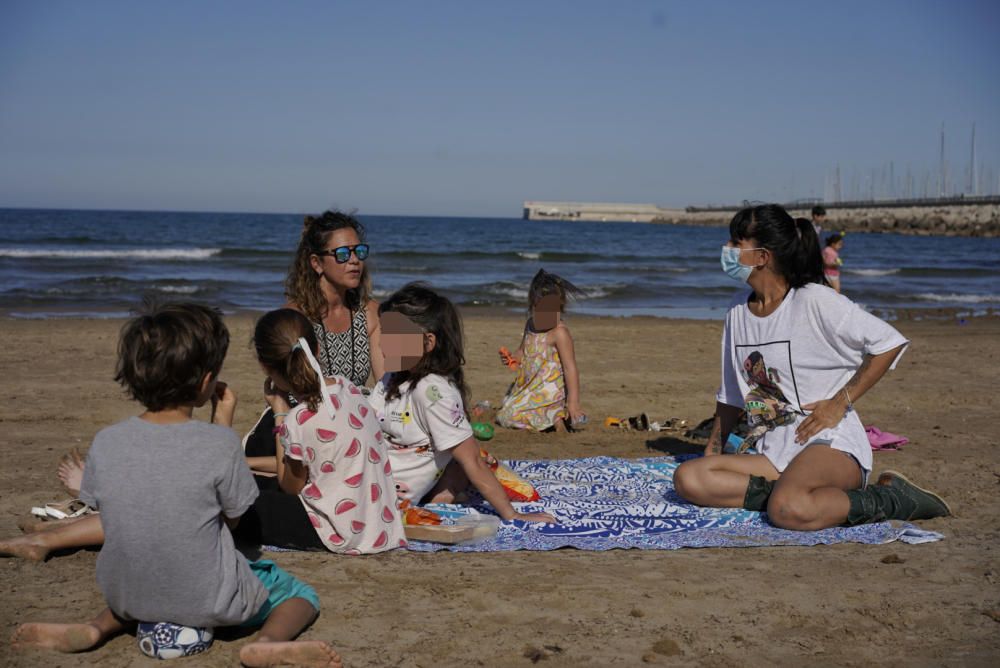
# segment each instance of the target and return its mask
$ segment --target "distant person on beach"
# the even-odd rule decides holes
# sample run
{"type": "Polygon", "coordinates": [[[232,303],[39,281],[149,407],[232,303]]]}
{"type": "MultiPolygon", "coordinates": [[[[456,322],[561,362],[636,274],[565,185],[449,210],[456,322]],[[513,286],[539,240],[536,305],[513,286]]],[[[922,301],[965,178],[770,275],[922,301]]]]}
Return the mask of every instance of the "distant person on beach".
{"type": "Polygon", "coordinates": [[[704,457],[683,462],[674,475],[676,490],[684,498],[698,505],[766,511],[772,524],[791,530],[815,530],[844,524],[853,525],[890,519],[913,520],[950,515],[950,509],[940,497],[920,488],[896,472],[883,472],[875,485],[866,485],[873,466],[871,447],[854,405],[897,361],[909,342],[897,330],[823,284],[823,265],[817,237],[809,220],[795,220],[779,205],[764,205],[740,210],[730,222],[730,241],[722,248],[721,263],[726,274],[751,288],[738,294],[726,316],[722,346],[722,383],[717,395],[716,416],[704,457]],[[746,412],[751,431],[742,446],[752,446],[759,454],[720,455],[742,411],[746,412]]]}
{"type": "Polygon", "coordinates": [[[817,239],[822,232],[827,216],[827,211],[822,205],[814,205],[811,212],[812,218],[812,223],[817,239]]]}
{"type": "MultiPolygon", "coordinates": [[[[192,420],[192,411],[210,401],[222,403],[223,412],[235,405],[230,392],[217,383],[230,338],[218,311],[191,304],[171,304],[130,320],[120,336],[116,379],[145,411],[97,433],[87,459],[79,497],[102,513],[68,526],[69,531],[95,522],[104,544],[97,560],[97,582],[108,606],[89,622],[69,624],[23,623],[12,638],[14,647],[76,652],[92,649],[139,622],[165,622],[201,628],[262,626],[257,638],[240,649],[239,661],[248,666],[288,665],[341,666],[340,658],[325,641],[293,641],[318,615],[319,601],[313,589],[267,560],[249,562],[235,549],[231,531],[259,494],[243,456],[237,435],[225,427],[192,420]]],[[[0,553],[27,556],[3,542],[0,553]]]]}
{"type": "Polygon", "coordinates": [[[839,256],[839,252],[843,247],[844,243],[843,236],[839,234],[833,234],[828,236],[825,242],[825,247],[822,252],[824,267],[824,274],[829,285],[837,292],[841,292],[840,273],[840,268],[843,262],[839,256]]]}
{"type": "Polygon", "coordinates": [[[562,319],[568,297],[580,295],[580,290],[570,282],[541,268],[533,278],[528,293],[529,318],[524,327],[520,344],[511,357],[517,370],[516,378],[509,388],[496,417],[497,423],[506,428],[540,431],[572,430],[574,424],[580,424],[585,417],[580,400],[580,385],[572,335],[562,319]]]}
{"type": "MultiPolygon", "coordinates": [[[[318,216],[306,216],[299,243],[285,283],[287,307],[300,312],[312,323],[319,346],[319,363],[326,377],[342,376],[359,388],[364,388],[370,379],[377,381],[384,373],[379,341],[378,303],[369,298],[371,291],[371,274],[366,262],[371,248],[365,241],[365,229],[353,215],[329,210],[318,216]]],[[[249,456],[274,457],[273,431],[275,426],[272,409],[267,407],[254,427],[244,439],[244,447],[249,456]]]]}
{"type": "Polygon", "coordinates": [[[387,372],[372,391],[371,400],[389,445],[389,459],[399,498],[414,503],[460,503],[471,484],[503,519],[554,523],[555,519],[548,513],[522,513],[514,509],[504,489],[481,455],[466,413],[468,394],[463,372],[464,358],[462,324],[457,310],[448,299],[421,283],[410,283],[388,297],[379,307],[382,331],[382,344],[387,372]]]}

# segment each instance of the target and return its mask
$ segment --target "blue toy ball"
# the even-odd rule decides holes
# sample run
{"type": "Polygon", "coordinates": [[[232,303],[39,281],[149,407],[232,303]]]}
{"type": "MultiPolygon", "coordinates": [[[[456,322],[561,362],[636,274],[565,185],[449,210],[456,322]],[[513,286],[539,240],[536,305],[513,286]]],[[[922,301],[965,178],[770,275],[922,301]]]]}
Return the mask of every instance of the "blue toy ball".
{"type": "Polygon", "coordinates": [[[212,629],[185,626],[168,622],[158,622],[156,623],[139,623],[137,630],[137,639],[140,651],[150,657],[160,659],[169,659],[198,654],[205,651],[211,646],[214,636],[212,629]]]}

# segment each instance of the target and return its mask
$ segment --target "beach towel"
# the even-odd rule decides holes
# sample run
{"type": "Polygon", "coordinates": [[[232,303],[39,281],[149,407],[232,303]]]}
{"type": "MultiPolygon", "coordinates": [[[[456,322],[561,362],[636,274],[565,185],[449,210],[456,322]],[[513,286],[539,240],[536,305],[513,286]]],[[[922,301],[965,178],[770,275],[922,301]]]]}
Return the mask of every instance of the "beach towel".
{"type": "MultiPolygon", "coordinates": [[[[541,501],[514,504],[521,512],[549,511],[561,522],[557,525],[528,524],[519,521],[503,522],[496,537],[470,545],[447,545],[410,541],[408,550],[426,552],[443,550],[477,552],[524,550],[546,551],[565,547],[601,551],[618,548],[655,549],[678,549],[684,547],[755,547],[788,545],[803,546],[849,542],[881,544],[899,540],[910,543],[930,542],[944,538],[941,534],[920,529],[909,523],[889,522],[804,532],[779,529],[766,522],[766,514],[736,509],[711,509],[695,506],[681,499],[673,489],[673,471],[685,457],[658,457],[632,460],[606,457],[569,460],[507,461],[508,466],[534,485],[541,496],[541,501]]],[[[473,512],[492,513],[490,506],[474,498],[472,507],[434,504],[425,507],[450,517],[473,512]]]]}
{"type": "Polygon", "coordinates": [[[883,431],[873,425],[865,426],[865,431],[868,437],[869,442],[873,451],[896,451],[909,442],[909,438],[883,431]]]}

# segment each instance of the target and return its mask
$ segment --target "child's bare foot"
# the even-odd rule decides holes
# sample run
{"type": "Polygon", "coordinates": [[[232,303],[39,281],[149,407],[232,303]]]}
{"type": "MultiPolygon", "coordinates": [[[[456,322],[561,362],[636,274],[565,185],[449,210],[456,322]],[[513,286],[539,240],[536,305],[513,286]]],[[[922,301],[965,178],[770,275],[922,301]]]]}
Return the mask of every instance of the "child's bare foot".
{"type": "Polygon", "coordinates": [[[28,623],[18,627],[12,639],[12,646],[16,648],[31,648],[50,649],[67,653],[84,651],[97,645],[101,640],[101,632],[96,626],[89,624],[78,624],[28,623]]]}
{"type": "Polygon", "coordinates": [[[36,533],[0,541],[0,556],[12,557],[16,557],[39,562],[45,560],[49,553],[49,548],[39,542],[36,537],[36,533]]]}
{"type": "Polygon", "coordinates": [[[66,489],[74,498],[79,495],[84,469],[84,461],[82,456],[78,449],[74,448],[72,450],[61,457],[57,469],[57,475],[60,480],[66,489]]]}
{"type": "Polygon", "coordinates": [[[311,668],[340,668],[342,664],[340,657],[329,644],[323,641],[288,641],[286,642],[253,642],[244,646],[239,653],[240,661],[246,666],[253,668],[261,668],[293,665],[311,668]]]}

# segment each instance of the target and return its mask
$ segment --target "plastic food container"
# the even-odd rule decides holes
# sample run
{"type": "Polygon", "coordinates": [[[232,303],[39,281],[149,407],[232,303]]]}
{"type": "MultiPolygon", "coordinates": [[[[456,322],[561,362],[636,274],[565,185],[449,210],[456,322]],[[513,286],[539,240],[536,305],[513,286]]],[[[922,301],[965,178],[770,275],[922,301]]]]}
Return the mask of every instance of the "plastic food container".
{"type": "Polygon", "coordinates": [[[474,515],[465,515],[455,518],[455,526],[468,527],[472,528],[472,536],[468,540],[462,542],[472,543],[490,539],[495,537],[502,521],[498,516],[482,514],[476,514],[474,515]]]}

